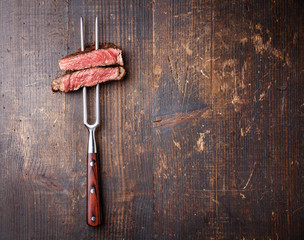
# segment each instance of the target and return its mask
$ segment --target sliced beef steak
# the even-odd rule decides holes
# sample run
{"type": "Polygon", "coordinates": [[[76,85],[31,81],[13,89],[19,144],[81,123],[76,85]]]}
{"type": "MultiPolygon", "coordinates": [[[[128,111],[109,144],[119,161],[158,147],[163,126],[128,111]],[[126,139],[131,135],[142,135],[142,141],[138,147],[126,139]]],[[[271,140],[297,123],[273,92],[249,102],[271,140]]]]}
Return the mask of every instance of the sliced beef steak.
{"type": "Polygon", "coordinates": [[[85,69],[66,74],[54,80],[51,86],[53,91],[60,91],[65,92],[74,91],[84,86],[90,87],[98,84],[104,82],[112,80],[119,80],[125,75],[125,71],[123,67],[95,67],[93,68],[85,69]]]}
{"type": "Polygon", "coordinates": [[[65,71],[72,70],[76,70],[94,67],[100,66],[119,65],[123,66],[122,52],[119,48],[112,44],[102,45],[99,50],[95,50],[94,46],[89,46],[83,51],[78,50],[74,53],[67,56],[63,58],[59,59],[59,65],[61,70],[65,71]]]}

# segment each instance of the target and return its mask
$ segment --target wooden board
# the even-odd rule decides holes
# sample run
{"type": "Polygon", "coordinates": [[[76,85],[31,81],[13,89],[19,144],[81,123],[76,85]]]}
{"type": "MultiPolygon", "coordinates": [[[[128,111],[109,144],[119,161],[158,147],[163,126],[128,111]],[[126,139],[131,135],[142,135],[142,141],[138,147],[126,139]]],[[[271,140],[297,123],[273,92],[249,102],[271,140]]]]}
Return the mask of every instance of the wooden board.
{"type": "MultiPolygon", "coordinates": [[[[162,1],[30,1],[1,1],[0,6],[0,31],[1,35],[0,54],[1,77],[0,84],[0,146],[2,157],[0,161],[0,239],[300,239],[304,238],[303,226],[304,222],[303,137],[304,97],[303,93],[304,57],[304,5],[299,1],[184,1],[180,0],[162,1]],[[96,132],[100,164],[102,210],[103,222],[100,227],[93,228],[86,225],[86,153],[88,133],[82,122],[82,91],[66,94],[52,93],[49,83],[60,74],[57,60],[80,47],[79,16],[85,17],[86,43],[94,43],[94,17],[99,16],[101,42],[112,42],[122,48],[128,74],[123,81],[104,84],[100,88],[101,126],[96,132]]],[[[94,88],[89,93],[89,114],[94,115],[94,88]]]]}

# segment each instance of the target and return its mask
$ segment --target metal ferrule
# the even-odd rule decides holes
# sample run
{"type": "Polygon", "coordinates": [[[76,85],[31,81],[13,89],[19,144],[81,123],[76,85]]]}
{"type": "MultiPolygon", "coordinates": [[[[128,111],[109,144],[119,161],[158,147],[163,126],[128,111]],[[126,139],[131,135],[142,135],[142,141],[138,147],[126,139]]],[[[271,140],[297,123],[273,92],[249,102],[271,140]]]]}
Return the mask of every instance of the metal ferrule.
{"type": "Polygon", "coordinates": [[[96,143],[95,136],[95,128],[91,129],[88,129],[89,131],[88,149],[88,153],[97,153],[96,143]]]}

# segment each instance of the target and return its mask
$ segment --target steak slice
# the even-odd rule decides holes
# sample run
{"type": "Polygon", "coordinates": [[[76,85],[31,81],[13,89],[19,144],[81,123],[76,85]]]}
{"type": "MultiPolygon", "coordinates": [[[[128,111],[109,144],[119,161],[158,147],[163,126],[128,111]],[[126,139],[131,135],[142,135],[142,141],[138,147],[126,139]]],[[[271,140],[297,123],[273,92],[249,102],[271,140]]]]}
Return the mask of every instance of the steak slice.
{"type": "Polygon", "coordinates": [[[60,91],[65,92],[74,91],[84,86],[90,87],[98,84],[99,83],[106,82],[112,80],[120,80],[125,74],[125,69],[122,67],[95,67],[93,68],[85,69],[66,74],[57,78],[53,82],[51,86],[53,91],[60,91]]]}
{"type": "Polygon", "coordinates": [[[59,59],[59,63],[60,69],[64,71],[73,70],[77,70],[94,67],[100,66],[119,65],[123,66],[122,52],[119,48],[112,44],[106,44],[108,45],[103,45],[100,49],[96,50],[94,46],[86,47],[84,51],[80,51],[79,49],[74,53],[66,56],[66,57],[59,59]]]}

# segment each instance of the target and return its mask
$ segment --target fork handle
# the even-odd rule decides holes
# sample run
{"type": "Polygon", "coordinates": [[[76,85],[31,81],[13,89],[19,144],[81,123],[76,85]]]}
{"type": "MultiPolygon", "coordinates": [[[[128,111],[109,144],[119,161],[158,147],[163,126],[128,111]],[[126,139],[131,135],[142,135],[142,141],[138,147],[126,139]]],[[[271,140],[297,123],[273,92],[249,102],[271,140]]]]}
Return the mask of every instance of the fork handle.
{"type": "Polygon", "coordinates": [[[97,226],[101,224],[100,202],[99,182],[98,175],[98,168],[97,153],[88,153],[87,156],[87,224],[91,226],[97,226]]]}

